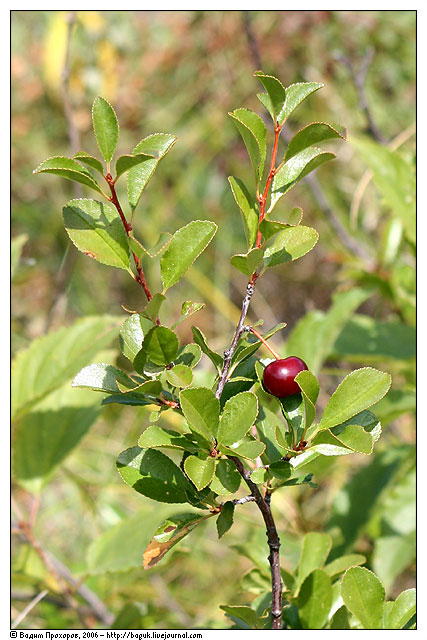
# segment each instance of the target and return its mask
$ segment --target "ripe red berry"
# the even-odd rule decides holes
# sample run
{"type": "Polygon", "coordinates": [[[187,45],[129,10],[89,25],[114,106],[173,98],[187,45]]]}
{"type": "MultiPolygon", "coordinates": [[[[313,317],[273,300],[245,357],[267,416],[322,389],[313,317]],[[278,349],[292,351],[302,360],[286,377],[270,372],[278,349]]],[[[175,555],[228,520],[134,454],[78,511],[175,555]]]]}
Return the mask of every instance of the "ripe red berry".
{"type": "Polygon", "coordinates": [[[267,391],[278,398],[282,398],[293,395],[300,392],[300,388],[294,379],[299,372],[309,369],[303,360],[295,356],[291,356],[286,358],[273,361],[265,368],[263,376],[263,383],[267,391]]]}

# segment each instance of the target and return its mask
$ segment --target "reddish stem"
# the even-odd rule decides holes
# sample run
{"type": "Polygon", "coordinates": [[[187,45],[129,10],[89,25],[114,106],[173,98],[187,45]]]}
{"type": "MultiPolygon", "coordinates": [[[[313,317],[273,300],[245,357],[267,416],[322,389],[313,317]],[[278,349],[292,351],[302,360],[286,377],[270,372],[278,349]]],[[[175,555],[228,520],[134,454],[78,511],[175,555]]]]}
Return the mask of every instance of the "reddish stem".
{"type": "Polygon", "coordinates": [[[275,133],[275,138],[272,152],[272,156],[270,168],[265,187],[263,194],[259,198],[260,209],[259,214],[258,228],[256,244],[256,248],[260,248],[261,244],[262,238],[260,230],[260,225],[263,220],[265,216],[265,208],[268,194],[272,180],[276,172],[275,165],[278,147],[278,141],[282,127],[276,122],[274,131],[275,133]]]}
{"type": "MultiPolygon", "coordinates": [[[[115,190],[114,181],[110,173],[106,174],[105,178],[111,190],[111,196],[109,199],[116,208],[119,214],[128,237],[133,226],[127,221],[120,204],[115,190]]],[[[133,256],[137,273],[138,275],[134,278],[143,288],[148,301],[151,301],[152,295],[146,281],[141,262],[136,254],[132,251],[133,256]]]]}
{"type": "Polygon", "coordinates": [[[249,331],[255,335],[264,345],[270,352],[275,358],[276,360],[280,360],[282,358],[275,351],[267,342],[263,337],[257,330],[252,327],[249,327],[249,331]]]}

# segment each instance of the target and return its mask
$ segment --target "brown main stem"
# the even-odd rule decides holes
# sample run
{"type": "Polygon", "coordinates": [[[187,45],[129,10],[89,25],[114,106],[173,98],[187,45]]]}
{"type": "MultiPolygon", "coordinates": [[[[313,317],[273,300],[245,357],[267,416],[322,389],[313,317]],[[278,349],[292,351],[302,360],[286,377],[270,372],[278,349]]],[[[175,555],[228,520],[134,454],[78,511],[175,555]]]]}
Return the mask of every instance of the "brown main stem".
{"type": "MultiPolygon", "coordinates": [[[[270,551],[268,558],[270,564],[272,589],[272,629],[279,630],[283,628],[282,621],[282,584],[279,553],[280,541],[270,505],[271,494],[267,493],[263,496],[256,484],[250,480],[250,472],[239,458],[234,456],[227,456],[232,460],[251,492],[251,496],[260,510],[265,523],[268,543],[270,551]]],[[[246,294],[243,300],[240,318],[229,349],[224,352],[223,367],[218,382],[215,394],[218,399],[221,397],[227,380],[232,359],[242,333],[248,329],[245,325],[245,321],[252,296],[255,289],[255,284],[259,274],[255,271],[252,275],[247,285],[246,294]]],[[[275,123],[275,137],[272,154],[272,159],[270,169],[263,194],[257,198],[260,205],[256,246],[260,248],[262,241],[262,235],[260,231],[260,225],[265,216],[265,209],[269,190],[276,170],[275,165],[280,132],[282,127],[275,123]]],[[[249,329],[260,339],[265,342],[256,330],[249,329]]]]}

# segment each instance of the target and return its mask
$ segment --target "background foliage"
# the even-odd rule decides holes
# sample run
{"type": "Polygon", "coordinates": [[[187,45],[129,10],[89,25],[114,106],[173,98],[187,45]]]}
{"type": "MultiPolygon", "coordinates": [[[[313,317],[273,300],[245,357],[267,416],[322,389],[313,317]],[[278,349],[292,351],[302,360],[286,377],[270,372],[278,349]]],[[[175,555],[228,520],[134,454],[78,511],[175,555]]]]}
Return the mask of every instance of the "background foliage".
{"type": "MultiPolygon", "coordinates": [[[[287,196],[289,204],[304,208],[304,222],[320,231],[320,243],[303,260],[268,270],[256,292],[249,315],[253,322],[263,317],[265,330],[284,320],[288,327],[272,339],[280,355],[298,354],[320,377],[322,388],[332,392],[345,373],[366,363],[393,373],[393,389],[375,410],[385,428],[372,459],[360,455],[318,459],[307,466],[320,488],[295,487],[275,496],[275,515],[281,539],[283,568],[293,570],[298,564],[303,534],[310,531],[327,531],[333,540],[333,554],[362,552],[392,598],[414,585],[415,522],[414,415],[415,360],[413,165],[414,149],[415,13],[410,11],[98,12],[77,12],[69,49],[69,96],[81,148],[95,153],[89,108],[98,93],[113,102],[121,124],[120,152],[126,153],[144,136],[160,130],[179,136],[146,191],[136,223],[138,236],[153,247],[161,231],[173,231],[194,219],[212,219],[220,226],[213,242],[170,295],[164,315],[178,319],[183,298],[207,303],[196,321],[217,352],[228,346],[247,280],[230,265],[229,256],[245,251],[244,234],[226,176],[251,174],[245,151],[227,112],[240,105],[257,110],[255,68],[277,75],[285,85],[301,80],[325,82],[325,88],[299,109],[289,127],[295,132],[311,120],[334,120],[347,126],[350,141],[333,147],[339,159],[320,168],[314,181],[304,180],[287,196]],[[359,103],[357,85],[367,54],[371,59],[363,85],[374,130],[359,103]]],[[[63,73],[66,66],[67,13],[34,11],[12,13],[12,268],[13,272],[12,347],[16,355],[13,437],[14,497],[22,512],[36,512],[34,533],[40,543],[98,595],[115,617],[117,628],[225,628],[230,624],[218,606],[228,601],[248,603],[260,592],[254,575],[242,577],[248,569],[265,564],[265,533],[251,503],[240,508],[233,528],[220,543],[209,520],[192,533],[191,543],[182,542],[150,573],[141,569],[142,553],[156,526],[177,509],[154,504],[129,491],[114,468],[118,452],[135,444],[148,419],[150,408],[110,405],[100,410],[100,397],[90,391],[71,389],[69,383],[83,365],[98,361],[125,363],[118,349],[117,328],[126,316],[119,306],[142,308],[141,289],[122,275],[79,255],[64,232],[60,211],[64,202],[79,195],[68,182],[53,176],[33,177],[32,170],[46,157],[74,152],[64,111],[63,73]],[[60,338],[68,327],[86,337],[80,353],[71,358],[60,338]],[[60,331],[52,337],[49,358],[39,338],[52,331],[60,331]],[[39,376],[28,371],[37,359],[39,376]],[[244,578],[237,590],[236,576],[244,578]]],[[[63,602],[61,586],[30,545],[16,539],[13,550],[13,620],[31,597],[46,587],[50,592],[25,619],[21,628],[69,628],[103,624],[63,602]]],[[[198,385],[205,384],[212,366],[204,356],[196,372],[198,385]]],[[[191,320],[177,328],[182,343],[192,341],[191,320]]],[[[160,275],[146,261],[147,280],[158,283],[160,275]]]]}

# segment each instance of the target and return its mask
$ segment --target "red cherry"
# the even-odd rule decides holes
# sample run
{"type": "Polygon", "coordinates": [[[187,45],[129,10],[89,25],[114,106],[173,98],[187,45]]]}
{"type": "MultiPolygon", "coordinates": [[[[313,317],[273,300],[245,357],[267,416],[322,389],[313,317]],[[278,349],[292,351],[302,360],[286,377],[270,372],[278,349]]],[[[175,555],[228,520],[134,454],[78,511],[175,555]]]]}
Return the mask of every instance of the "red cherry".
{"type": "Polygon", "coordinates": [[[291,356],[284,359],[280,359],[272,362],[265,368],[263,376],[263,383],[267,391],[278,398],[282,398],[296,394],[301,392],[300,388],[294,380],[298,373],[304,370],[308,370],[307,366],[303,360],[295,356],[291,356]]]}

